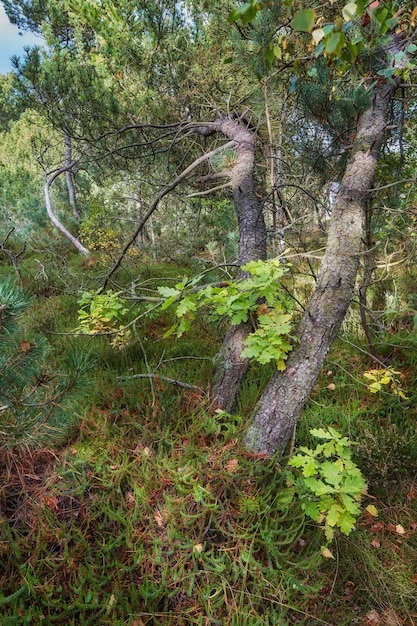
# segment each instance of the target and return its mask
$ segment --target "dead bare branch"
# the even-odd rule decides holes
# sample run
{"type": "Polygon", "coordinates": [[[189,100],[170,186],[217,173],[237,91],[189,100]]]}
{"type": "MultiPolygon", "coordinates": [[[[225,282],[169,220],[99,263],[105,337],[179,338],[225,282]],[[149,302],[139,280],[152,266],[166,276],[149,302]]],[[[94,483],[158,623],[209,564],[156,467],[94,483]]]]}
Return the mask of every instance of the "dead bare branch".
{"type": "Polygon", "coordinates": [[[147,212],[138,225],[130,239],[125,245],[120,253],[119,257],[106,277],[101,290],[105,289],[110,279],[120,266],[127,252],[133,244],[146,223],[157,208],[161,200],[174,189],[195,169],[200,165],[220,152],[236,145],[235,141],[232,140],[213,150],[204,154],[193,162],[174,179],[163,188],[158,194],[150,206],[147,212]]]}

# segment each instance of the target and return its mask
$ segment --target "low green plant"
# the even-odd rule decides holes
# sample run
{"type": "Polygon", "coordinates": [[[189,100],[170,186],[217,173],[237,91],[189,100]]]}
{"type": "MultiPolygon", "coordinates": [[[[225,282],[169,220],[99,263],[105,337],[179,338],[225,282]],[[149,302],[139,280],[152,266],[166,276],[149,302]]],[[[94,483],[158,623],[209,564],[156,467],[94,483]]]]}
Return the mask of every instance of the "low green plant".
{"type": "Polygon", "coordinates": [[[75,332],[92,335],[103,334],[107,334],[111,335],[111,346],[120,349],[126,347],[131,341],[131,334],[130,330],[125,328],[125,317],[128,310],[120,296],[120,292],[113,292],[110,290],[104,293],[93,293],[86,290],[78,301],[79,306],[78,317],[79,325],[75,332]]]}
{"type": "Polygon", "coordinates": [[[84,217],[81,225],[80,234],[83,243],[90,249],[99,252],[111,252],[118,249],[120,244],[119,239],[119,231],[112,227],[110,218],[106,210],[101,207],[95,207],[88,216],[84,217]]]}
{"type": "Polygon", "coordinates": [[[22,290],[10,281],[0,282],[0,333],[2,344],[2,351],[0,357],[0,430],[2,438],[0,446],[0,453],[14,453],[44,446],[53,447],[65,441],[78,420],[80,405],[89,391],[85,375],[91,367],[91,360],[88,355],[82,355],[71,348],[66,351],[66,359],[62,359],[63,368],[56,366],[56,362],[52,359],[50,345],[43,336],[23,334],[20,323],[23,311],[30,306],[31,300],[22,290]]]}
{"type": "Polygon", "coordinates": [[[399,380],[399,376],[401,376],[401,372],[393,369],[384,369],[374,369],[363,372],[363,375],[369,382],[367,386],[371,393],[377,393],[381,391],[388,391],[404,400],[408,399],[401,387],[399,380]]]}
{"type": "Polygon", "coordinates": [[[212,319],[216,320],[223,316],[227,316],[233,326],[243,322],[253,321],[255,328],[246,341],[242,355],[264,364],[274,360],[279,370],[285,370],[285,361],[292,346],[290,342],[292,316],[290,312],[290,302],[280,280],[289,269],[277,259],[269,261],[251,261],[241,268],[248,276],[236,281],[227,281],[218,286],[209,285],[199,289],[197,285],[201,277],[189,281],[187,277],[173,287],[158,287],[158,291],[165,299],[162,311],[176,304],[175,314],[178,320],[166,334],[166,338],[174,333],[180,337],[191,328],[197,311],[203,307],[209,308],[212,319]]]}
{"type": "Polygon", "coordinates": [[[327,541],[332,541],[334,534],[334,529],[339,528],[343,534],[349,535],[355,527],[355,521],[360,513],[360,501],[366,490],[366,483],[359,468],[353,461],[351,447],[356,444],[330,426],[327,430],[321,428],[310,430],[311,435],[321,440],[313,450],[302,445],[289,461],[289,466],[300,469],[301,473],[295,477],[291,476],[290,481],[294,480],[294,486],[300,500],[302,508],[311,519],[324,524],[324,530],[327,541]]]}

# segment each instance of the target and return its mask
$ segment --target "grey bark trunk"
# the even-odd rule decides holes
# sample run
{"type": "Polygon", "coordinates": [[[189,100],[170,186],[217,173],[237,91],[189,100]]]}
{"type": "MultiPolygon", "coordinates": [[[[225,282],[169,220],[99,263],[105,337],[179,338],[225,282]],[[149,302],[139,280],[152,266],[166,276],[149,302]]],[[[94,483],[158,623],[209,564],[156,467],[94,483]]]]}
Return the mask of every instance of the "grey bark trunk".
{"type": "Polygon", "coordinates": [[[87,256],[89,255],[89,250],[83,246],[81,242],[73,235],[68,230],[59,220],[54,211],[50,191],[50,187],[58,175],[66,171],[66,167],[58,169],[49,177],[45,176],[44,193],[45,201],[48,217],[54,225],[78,251],[87,256]]]}
{"type": "MultiPolygon", "coordinates": [[[[241,267],[251,260],[266,259],[266,228],[261,205],[257,198],[253,176],[256,145],[253,132],[237,120],[221,119],[216,122],[216,129],[236,142],[236,159],[229,175],[238,222],[239,238],[239,253],[238,262],[241,267]]],[[[223,344],[218,356],[213,379],[212,396],[214,404],[221,409],[232,412],[235,408],[241,385],[249,366],[249,359],[240,357],[245,340],[252,330],[250,323],[243,323],[235,326],[231,326],[225,337],[223,344]]]]}
{"type": "Polygon", "coordinates": [[[360,116],[351,156],[347,166],[333,210],[326,249],[314,294],[303,316],[296,333],[298,340],[288,359],[286,371],[275,374],[256,406],[252,423],[245,437],[247,447],[257,453],[271,455],[278,451],[282,454],[294,432],[298,418],[313,387],[328,352],[337,334],[351,300],[357,274],[363,229],[363,218],[366,201],[370,192],[380,149],[383,139],[388,113],[389,102],[395,88],[391,85],[382,84],[376,87],[373,105],[360,116]]]}
{"type": "Polygon", "coordinates": [[[78,208],[77,203],[75,186],[73,173],[71,168],[72,158],[72,146],[71,137],[67,134],[65,134],[65,165],[68,169],[67,168],[65,172],[66,180],[70,203],[74,217],[78,220],[82,219],[78,208]]]}

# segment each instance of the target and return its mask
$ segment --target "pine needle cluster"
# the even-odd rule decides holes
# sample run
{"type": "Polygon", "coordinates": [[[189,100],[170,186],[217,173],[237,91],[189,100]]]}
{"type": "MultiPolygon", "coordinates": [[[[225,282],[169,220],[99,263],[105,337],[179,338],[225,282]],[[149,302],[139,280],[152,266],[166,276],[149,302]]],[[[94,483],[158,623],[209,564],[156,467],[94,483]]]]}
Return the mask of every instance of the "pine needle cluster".
{"type": "Polygon", "coordinates": [[[54,447],[65,441],[75,426],[79,416],[82,400],[88,389],[85,378],[87,371],[92,367],[88,356],[80,356],[70,349],[67,357],[65,371],[57,371],[51,358],[51,350],[46,338],[41,336],[27,337],[22,335],[19,322],[23,313],[30,305],[30,298],[17,286],[11,281],[2,281],[0,285],[0,332],[2,347],[0,358],[0,430],[1,436],[0,453],[14,453],[41,447],[54,447]]]}

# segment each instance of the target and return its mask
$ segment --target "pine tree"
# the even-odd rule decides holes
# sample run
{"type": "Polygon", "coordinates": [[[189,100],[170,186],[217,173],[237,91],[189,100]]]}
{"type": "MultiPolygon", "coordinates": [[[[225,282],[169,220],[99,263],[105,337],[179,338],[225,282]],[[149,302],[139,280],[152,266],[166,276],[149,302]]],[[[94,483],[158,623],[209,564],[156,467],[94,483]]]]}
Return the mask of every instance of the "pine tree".
{"type": "Polygon", "coordinates": [[[0,453],[18,454],[30,449],[45,447],[52,448],[64,442],[76,426],[80,412],[81,403],[88,388],[86,373],[91,367],[91,362],[88,357],[81,356],[72,350],[68,354],[66,371],[54,371],[47,359],[52,349],[44,337],[36,337],[29,340],[22,339],[19,322],[23,312],[30,306],[30,297],[26,296],[22,290],[8,280],[0,283],[0,338],[2,348],[0,358],[0,453]]]}

